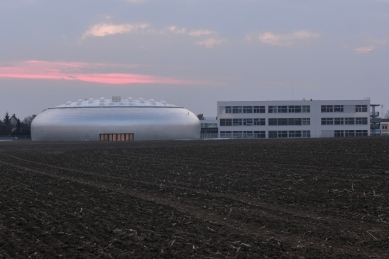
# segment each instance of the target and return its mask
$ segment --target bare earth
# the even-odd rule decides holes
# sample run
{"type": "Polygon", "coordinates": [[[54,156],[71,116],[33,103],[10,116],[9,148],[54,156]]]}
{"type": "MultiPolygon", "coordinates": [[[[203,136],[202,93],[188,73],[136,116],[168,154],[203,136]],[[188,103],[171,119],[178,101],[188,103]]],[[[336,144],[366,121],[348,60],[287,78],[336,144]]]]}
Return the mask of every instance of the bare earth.
{"type": "Polygon", "coordinates": [[[389,138],[372,138],[283,140],[158,141],[123,143],[36,143],[28,141],[0,142],[0,258],[389,258],[389,138]]]}

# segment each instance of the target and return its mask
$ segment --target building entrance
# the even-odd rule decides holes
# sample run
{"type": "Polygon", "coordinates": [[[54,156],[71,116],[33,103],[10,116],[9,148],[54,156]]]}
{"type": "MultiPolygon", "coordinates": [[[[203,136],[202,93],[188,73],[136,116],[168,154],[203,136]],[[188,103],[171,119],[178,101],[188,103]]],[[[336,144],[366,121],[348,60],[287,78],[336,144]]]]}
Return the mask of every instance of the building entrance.
{"type": "Polygon", "coordinates": [[[122,133],[118,134],[116,133],[114,134],[100,134],[100,141],[134,141],[134,133],[122,133]]]}

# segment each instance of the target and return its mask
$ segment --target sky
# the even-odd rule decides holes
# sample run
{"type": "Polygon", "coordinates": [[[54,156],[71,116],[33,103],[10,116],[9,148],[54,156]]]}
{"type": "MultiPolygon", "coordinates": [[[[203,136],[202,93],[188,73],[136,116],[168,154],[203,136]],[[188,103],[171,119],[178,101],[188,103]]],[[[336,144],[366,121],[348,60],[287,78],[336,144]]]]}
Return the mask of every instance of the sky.
{"type": "Polygon", "coordinates": [[[71,0],[63,1],[41,0],[1,0],[0,5],[0,118],[7,111],[22,119],[27,116],[40,113],[44,109],[80,99],[118,96],[161,100],[184,107],[197,114],[202,113],[207,117],[217,116],[217,101],[250,101],[318,99],[323,100],[350,100],[370,98],[371,103],[380,104],[379,112],[389,110],[389,0],[150,0],[71,0]]]}

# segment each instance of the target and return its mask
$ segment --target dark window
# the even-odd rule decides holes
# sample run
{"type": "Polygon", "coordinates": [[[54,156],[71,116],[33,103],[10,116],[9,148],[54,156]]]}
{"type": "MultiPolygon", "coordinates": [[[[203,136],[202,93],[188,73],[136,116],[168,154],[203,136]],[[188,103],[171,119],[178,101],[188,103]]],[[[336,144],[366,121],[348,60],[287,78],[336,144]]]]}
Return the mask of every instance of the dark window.
{"type": "Polygon", "coordinates": [[[321,121],[321,125],[333,125],[333,118],[322,118],[321,121]]]}
{"type": "Polygon", "coordinates": [[[288,111],[287,106],[278,106],[278,113],[287,113],[288,111]]]}
{"type": "Polygon", "coordinates": [[[310,118],[303,118],[302,121],[302,125],[310,125],[310,118]]]}
{"type": "Polygon", "coordinates": [[[334,137],[344,137],[344,131],[342,130],[335,130],[334,133],[334,137]]]}
{"type": "Polygon", "coordinates": [[[302,137],[305,138],[310,138],[310,131],[303,131],[302,133],[302,137]]]}
{"type": "Polygon", "coordinates": [[[264,118],[260,118],[259,120],[259,118],[255,118],[254,121],[254,125],[262,125],[260,126],[265,125],[265,119],[264,118]]]}
{"type": "Polygon", "coordinates": [[[268,134],[269,134],[269,138],[277,138],[277,131],[269,131],[268,134]]]}
{"type": "Polygon", "coordinates": [[[286,131],[278,131],[278,138],[287,138],[288,136],[288,132],[286,131]]]}
{"type": "Polygon", "coordinates": [[[367,112],[367,105],[356,105],[355,108],[355,112],[367,112]]]}
{"type": "Polygon", "coordinates": [[[367,125],[367,118],[365,117],[361,118],[355,118],[355,124],[367,125]]]}
{"type": "Polygon", "coordinates": [[[335,105],[334,108],[334,112],[343,112],[344,110],[344,106],[342,105],[335,105]]]}
{"type": "Polygon", "coordinates": [[[302,106],[302,112],[305,113],[310,113],[310,106],[302,106]]]}
{"type": "Polygon", "coordinates": [[[252,126],[253,124],[253,119],[243,119],[243,125],[248,126],[252,126]]]}
{"type": "Polygon", "coordinates": [[[265,113],[265,106],[254,106],[254,113],[265,113]]]}
{"type": "Polygon", "coordinates": [[[344,123],[344,118],[334,118],[334,125],[343,125],[344,123]]]}
{"type": "Polygon", "coordinates": [[[225,109],[225,113],[232,113],[232,107],[230,106],[226,106],[225,109]]]}
{"type": "Polygon", "coordinates": [[[232,126],[241,126],[242,124],[242,119],[233,119],[232,124],[232,126]]]}
{"type": "Polygon", "coordinates": [[[266,138],[266,134],[265,131],[254,131],[254,138],[266,138]]]}
{"type": "Polygon", "coordinates": [[[243,131],[243,138],[253,138],[253,132],[251,131],[243,131]]]}
{"type": "Polygon", "coordinates": [[[333,106],[334,105],[322,105],[321,108],[321,112],[332,112],[334,111],[333,106]]]}
{"type": "Polygon", "coordinates": [[[253,111],[252,106],[243,106],[243,113],[252,113],[253,111]]]}
{"type": "Polygon", "coordinates": [[[354,118],[345,118],[344,121],[345,119],[345,124],[348,125],[354,125],[354,118]]]}
{"type": "Polygon", "coordinates": [[[233,106],[233,113],[242,113],[242,106],[233,106]]]}
{"type": "Polygon", "coordinates": [[[278,106],[269,106],[268,109],[268,113],[277,113],[278,112],[277,107],[278,106]]]}
{"type": "Polygon", "coordinates": [[[233,136],[231,137],[236,138],[242,138],[242,131],[234,131],[232,132],[233,136]]]}
{"type": "Polygon", "coordinates": [[[269,118],[268,120],[268,124],[269,126],[276,125],[277,125],[277,119],[275,118],[269,118]]]}

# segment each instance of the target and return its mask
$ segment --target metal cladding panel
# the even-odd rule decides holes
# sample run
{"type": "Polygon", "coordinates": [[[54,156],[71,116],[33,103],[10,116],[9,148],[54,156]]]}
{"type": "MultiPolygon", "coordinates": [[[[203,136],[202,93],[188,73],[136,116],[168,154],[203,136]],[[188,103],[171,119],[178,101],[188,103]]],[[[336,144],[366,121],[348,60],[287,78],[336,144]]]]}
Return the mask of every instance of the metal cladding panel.
{"type": "Polygon", "coordinates": [[[45,110],[34,119],[31,128],[32,141],[99,141],[100,134],[109,134],[134,133],[134,140],[141,140],[188,139],[199,139],[201,129],[200,122],[196,115],[186,109],[179,107],[88,107],[54,108],[45,110]]]}

